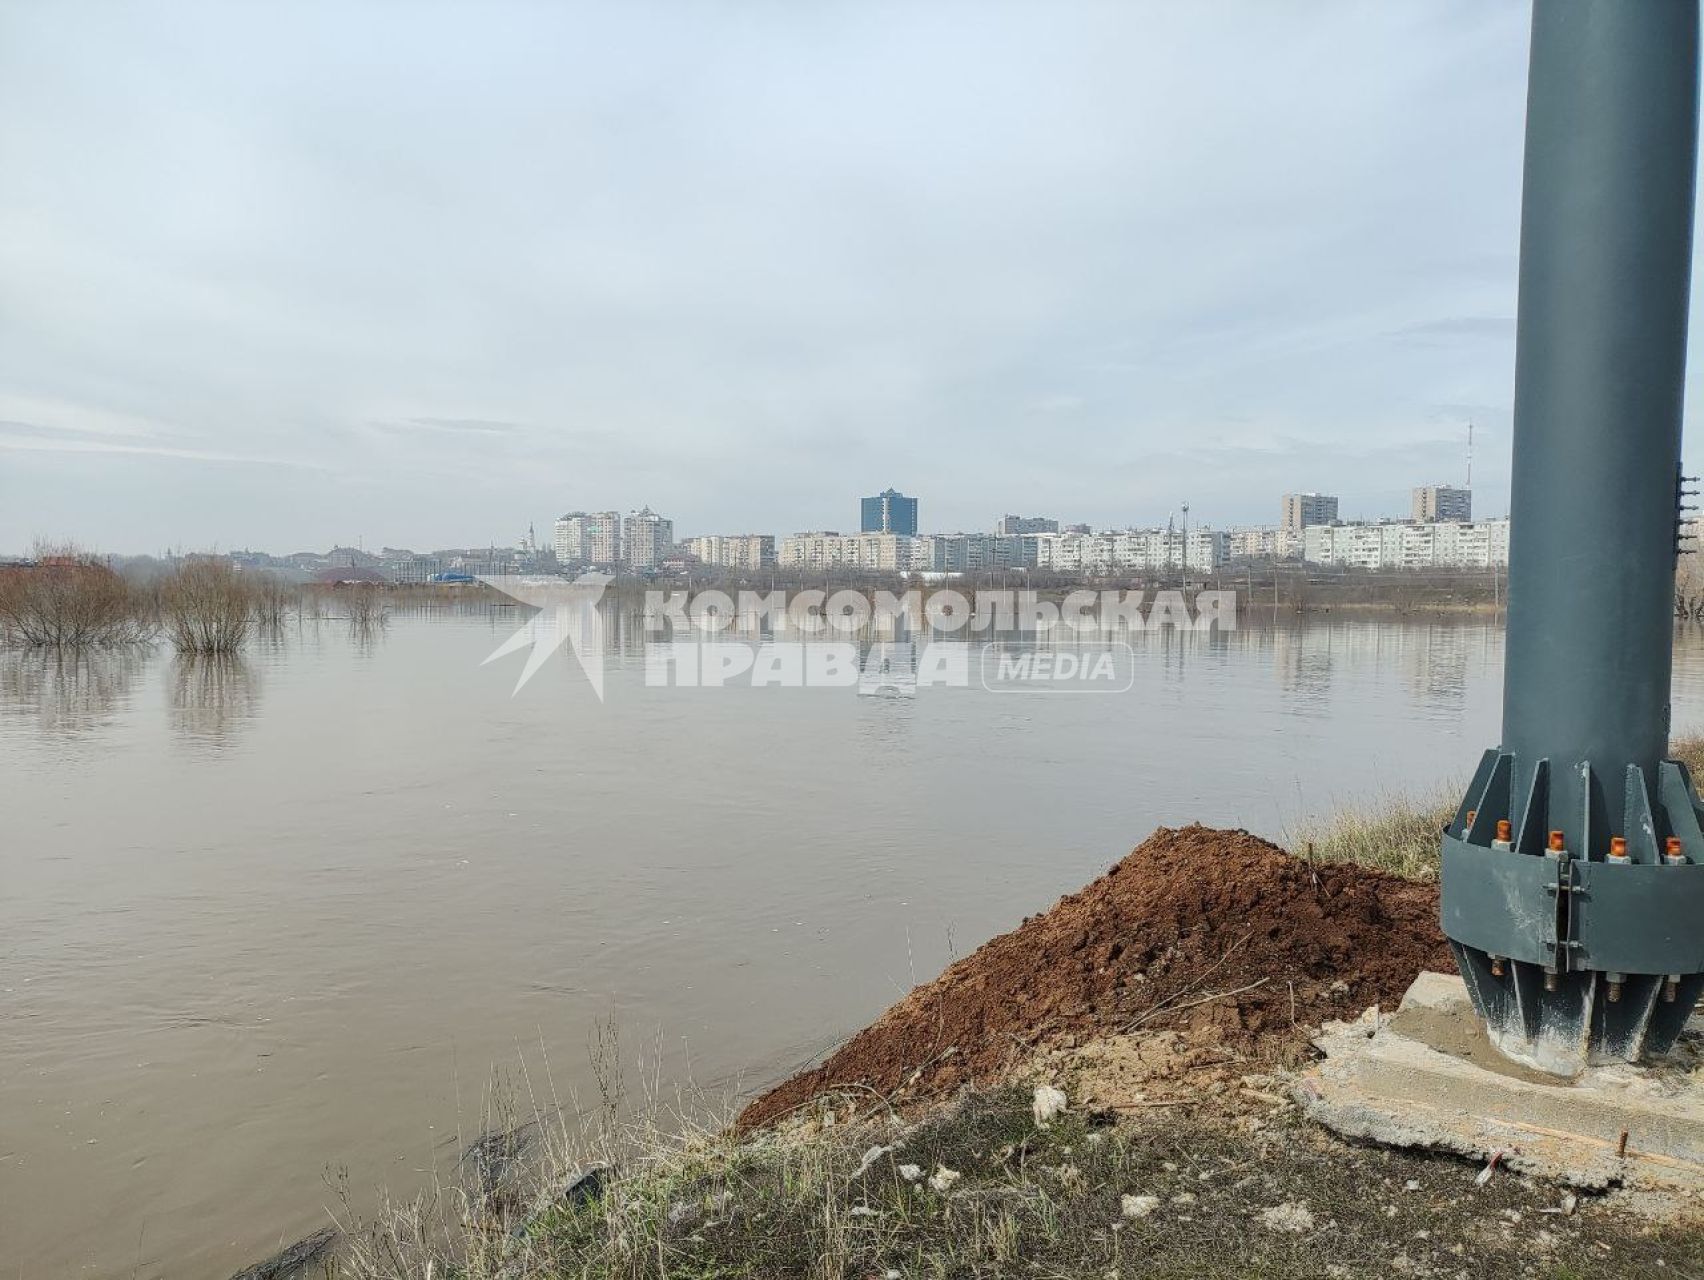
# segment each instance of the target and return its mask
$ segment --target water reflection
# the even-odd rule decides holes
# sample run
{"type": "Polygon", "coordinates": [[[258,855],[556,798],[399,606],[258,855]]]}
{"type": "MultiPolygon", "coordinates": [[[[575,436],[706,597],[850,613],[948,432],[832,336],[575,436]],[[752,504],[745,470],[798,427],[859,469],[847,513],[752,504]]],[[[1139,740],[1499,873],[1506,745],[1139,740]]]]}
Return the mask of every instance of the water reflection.
{"type": "MultiPolygon", "coordinates": [[[[347,1161],[355,1184],[413,1195],[425,1136],[457,1131],[456,1087],[525,1041],[545,1039],[567,1090],[597,1087],[575,1064],[596,1021],[619,1000],[625,1026],[689,1036],[697,1080],[764,1079],[864,1021],[953,956],[1086,881],[1157,825],[1197,820],[1279,836],[1303,815],[1460,774],[1497,738],[1503,638],[1494,622],[1291,620],[1218,632],[1128,630],[1072,637],[962,631],[914,638],[959,644],[1128,644],[1135,683],[1119,697],[1015,697],[931,687],[911,698],[859,697],[856,689],[662,689],[646,685],[643,662],[607,658],[607,699],[593,697],[567,646],[519,697],[512,692],[527,655],[480,665],[533,615],[525,606],[475,601],[396,606],[382,643],[365,652],[336,599],[254,639],[241,661],[172,657],[167,649],[79,655],[0,653],[0,961],[21,979],[0,982],[0,1240],[42,1274],[225,1276],[324,1221],[323,1166],[347,1161]]],[[[1676,632],[1675,724],[1704,724],[1704,626],[1676,632]]],[[[612,606],[602,631],[609,654],[637,653],[648,638],[640,611],[612,606]]]]}
{"type": "Polygon", "coordinates": [[[370,656],[387,633],[388,620],[381,615],[377,617],[359,617],[351,616],[347,621],[347,635],[354,651],[363,656],[370,656]]]}
{"type": "Polygon", "coordinates": [[[179,655],[173,661],[171,688],[172,723],[175,729],[189,739],[221,746],[233,741],[247,722],[257,713],[260,700],[259,677],[247,662],[237,655],[179,655]]]}
{"type": "Polygon", "coordinates": [[[78,735],[106,724],[129,699],[153,652],[140,645],[111,649],[49,650],[0,650],[0,712],[34,716],[41,732],[54,735],[78,735]]]}
{"type": "Polygon", "coordinates": [[[257,620],[253,633],[253,646],[261,655],[278,656],[285,653],[293,632],[299,629],[299,618],[295,627],[283,618],[271,616],[257,620]]]}
{"type": "MultiPolygon", "coordinates": [[[[1390,675],[1399,676],[1412,705],[1442,720],[1460,717],[1475,676],[1500,662],[1501,625],[1491,621],[1454,619],[1431,622],[1248,617],[1241,627],[1198,630],[1168,626],[1149,629],[1117,614],[1089,631],[1061,625],[1050,631],[995,628],[950,631],[873,623],[855,631],[777,631],[771,614],[734,613],[725,627],[715,631],[671,628],[660,617],[649,620],[636,599],[618,596],[603,603],[606,652],[640,657],[648,643],[684,640],[759,643],[776,640],[807,644],[849,640],[863,650],[875,643],[904,637],[922,643],[1007,644],[1053,649],[1117,642],[1132,647],[1144,669],[1162,685],[1179,686],[1234,667],[1246,672],[1251,658],[1272,672],[1273,684],[1291,713],[1315,718],[1333,713],[1335,689],[1390,675]]],[[[496,631],[515,621],[513,612],[491,619],[496,631]]]]}
{"type": "Polygon", "coordinates": [[[1403,663],[1416,701],[1447,709],[1458,709],[1464,704],[1467,692],[1467,676],[1469,652],[1478,637],[1465,628],[1433,625],[1425,628],[1413,660],[1403,663]]]}
{"type": "Polygon", "coordinates": [[[1273,652],[1275,667],[1280,685],[1285,692],[1299,695],[1298,710],[1306,710],[1310,705],[1324,700],[1330,687],[1333,669],[1334,629],[1329,627],[1314,629],[1278,628],[1274,630],[1273,652]]]}

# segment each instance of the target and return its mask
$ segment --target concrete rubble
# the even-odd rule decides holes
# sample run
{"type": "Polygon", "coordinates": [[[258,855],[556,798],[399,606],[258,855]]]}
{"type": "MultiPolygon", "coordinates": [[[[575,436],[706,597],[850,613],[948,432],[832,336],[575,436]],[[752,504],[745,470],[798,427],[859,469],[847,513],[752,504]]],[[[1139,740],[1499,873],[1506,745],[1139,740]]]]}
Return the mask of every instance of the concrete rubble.
{"type": "Polygon", "coordinates": [[[1446,1151],[1595,1192],[1618,1187],[1642,1191],[1704,1193],[1704,1029],[1696,1018],[1673,1052],[1651,1065],[1593,1065],[1572,1079],[1550,1076],[1507,1060],[1490,1045],[1458,976],[1420,973],[1393,1015],[1372,1007],[1354,1022],[1329,1022],[1312,1043],[1326,1055],[1295,1084],[1293,1094],[1308,1116],[1341,1135],[1395,1146],[1446,1151]]]}

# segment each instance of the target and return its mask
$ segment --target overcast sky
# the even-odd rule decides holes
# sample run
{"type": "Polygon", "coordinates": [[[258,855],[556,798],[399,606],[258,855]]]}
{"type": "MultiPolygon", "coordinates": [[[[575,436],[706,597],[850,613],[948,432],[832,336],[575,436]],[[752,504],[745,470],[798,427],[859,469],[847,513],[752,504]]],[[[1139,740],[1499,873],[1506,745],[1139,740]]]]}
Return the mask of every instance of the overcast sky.
{"type": "Polygon", "coordinates": [[[1464,479],[1467,420],[1473,420],[1477,511],[1506,512],[1527,7],[1502,0],[961,4],[750,0],[744,3],[119,5],[9,0],[0,5],[0,551],[52,536],[115,551],[508,543],[567,509],[654,506],[688,533],[856,527],[858,496],[892,485],[919,496],[925,529],[987,528],[1005,510],[1113,525],[1162,523],[1180,503],[1213,525],[1276,521],[1281,490],[1336,491],[1345,517],[1405,513],[1410,485],[1464,479]]]}

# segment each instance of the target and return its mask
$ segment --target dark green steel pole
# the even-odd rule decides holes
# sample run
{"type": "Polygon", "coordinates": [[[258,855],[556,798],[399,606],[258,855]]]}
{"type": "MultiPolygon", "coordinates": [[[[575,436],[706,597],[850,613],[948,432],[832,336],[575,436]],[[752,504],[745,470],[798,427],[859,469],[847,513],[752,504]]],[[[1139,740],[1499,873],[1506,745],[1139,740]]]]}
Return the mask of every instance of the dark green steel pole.
{"type": "Polygon", "coordinates": [[[1619,830],[1624,768],[1633,763],[1649,776],[1666,753],[1672,648],[1674,544],[1697,156],[1699,16],[1696,0],[1537,0],[1533,17],[1521,228],[1503,750],[1515,756],[1515,794],[1524,794],[1538,760],[1549,758],[1553,821],[1577,856],[1603,856],[1611,830],[1619,830]],[[1585,849],[1581,764],[1592,766],[1591,850],[1585,849]]]}
{"type": "Polygon", "coordinates": [[[1503,744],[1486,754],[1441,842],[1440,919],[1469,992],[1494,1043],[1511,1056],[1557,1074],[1574,1075],[1595,1060],[1637,1060],[1672,1047],[1704,989],[1704,809],[1683,764],[1667,760],[1681,432],[1698,140],[1699,0],[1536,0],[1533,12],[1521,229],[1503,744]]]}

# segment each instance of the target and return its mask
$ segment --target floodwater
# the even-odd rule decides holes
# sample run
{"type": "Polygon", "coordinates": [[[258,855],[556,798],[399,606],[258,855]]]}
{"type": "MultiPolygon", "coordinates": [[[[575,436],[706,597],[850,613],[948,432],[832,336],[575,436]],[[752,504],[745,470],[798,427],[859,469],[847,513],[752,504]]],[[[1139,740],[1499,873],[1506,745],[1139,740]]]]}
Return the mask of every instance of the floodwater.
{"type": "MultiPolygon", "coordinates": [[[[1390,791],[1459,781],[1497,736],[1503,639],[1492,624],[1329,621],[1212,635],[1151,633],[1137,637],[1133,688],[1115,696],[1012,697],[968,688],[922,688],[915,698],[863,698],[850,689],[649,688],[629,634],[613,628],[602,703],[565,652],[512,694],[522,655],[480,664],[520,621],[512,610],[394,616],[381,634],[360,636],[337,621],[293,625],[236,663],[185,662],[166,651],[69,657],[0,653],[0,1268],[17,1275],[224,1277],[328,1221],[328,1171],[344,1170],[358,1200],[379,1186],[409,1194],[479,1129],[481,1097],[495,1069],[525,1073],[539,1092],[593,1091],[588,1042],[613,1018],[627,1064],[660,1045],[660,1080],[718,1093],[768,1082],[831,1045],[950,960],[1092,878],[1158,825],[1201,821],[1279,835],[1301,815],[1390,791]]],[[[1684,632],[1677,655],[1676,728],[1704,724],[1704,638],[1684,632]]]]}

